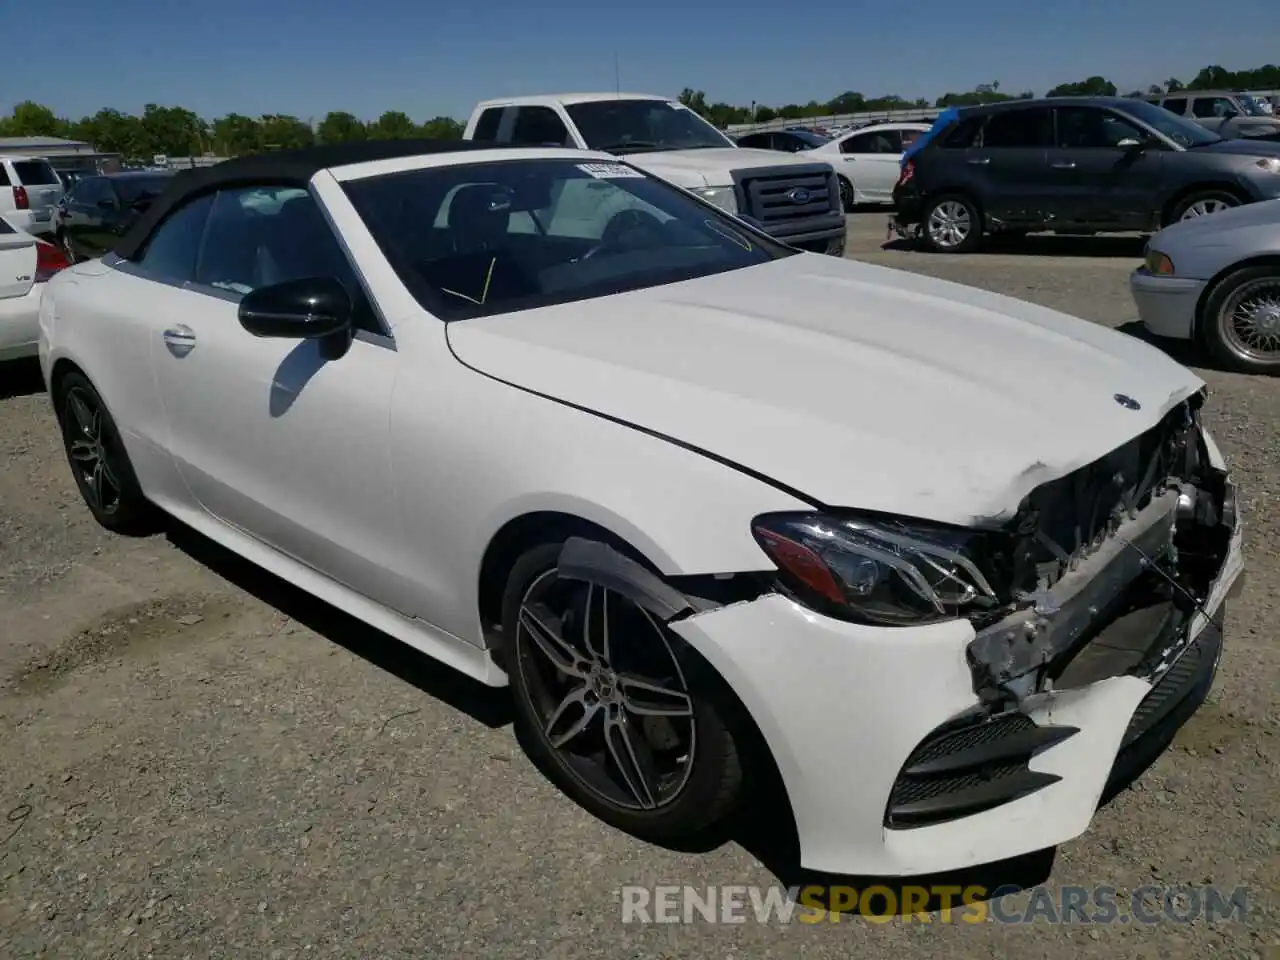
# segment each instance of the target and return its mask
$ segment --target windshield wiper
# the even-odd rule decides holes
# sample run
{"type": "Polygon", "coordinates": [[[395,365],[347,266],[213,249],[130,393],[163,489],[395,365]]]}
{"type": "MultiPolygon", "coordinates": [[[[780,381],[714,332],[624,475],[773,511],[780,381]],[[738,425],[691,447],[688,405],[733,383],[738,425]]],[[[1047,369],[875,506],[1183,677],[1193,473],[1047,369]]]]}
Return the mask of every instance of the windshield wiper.
{"type": "Polygon", "coordinates": [[[613,153],[636,152],[647,150],[664,149],[657,144],[649,141],[632,140],[624,142],[601,146],[596,146],[592,148],[603,152],[613,153]]]}

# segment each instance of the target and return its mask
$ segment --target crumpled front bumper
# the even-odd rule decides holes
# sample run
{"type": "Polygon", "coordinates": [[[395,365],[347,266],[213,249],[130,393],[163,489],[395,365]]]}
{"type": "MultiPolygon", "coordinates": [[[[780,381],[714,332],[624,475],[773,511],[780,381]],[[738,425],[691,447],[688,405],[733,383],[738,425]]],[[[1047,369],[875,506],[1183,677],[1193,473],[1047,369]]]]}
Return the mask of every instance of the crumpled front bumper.
{"type": "MultiPolygon", "coordinates": [[[[804,867],[835,873],[899,877],[940,872],[1001,860],[1059,844],[1084,833],[1122,756],[1146,723],[1163,719],[1183,723],[1190,714],[1162,701],[1179,698],[1194,709],[1208,690],[1221,650],[1216,626],[1197,614],[1184,629],[1191,640],[1180,652],[1195,669],[1161,672],[1158,685],[1138,675],[1111,676],[1081,687],[1032,694],[1018,708],[1039,727],[1075,728],[1073,732],[1037,751],[1025,765],[1040,785],[1026,794],[989,809],[904,829],[888,826],[887,809],[909,761],[941,727],[982,709],[966,654],[976,635],[968,621],[960,620],[915,628],[881,629],[821,616],[780,595],[771,594],[677,620],[669,625],[718,670],[752,714],[778,766],[794,814],[804,867]]],[[[1238,524],[1204,607],[1215,619],[1242,570],[1241,534],[1238,524]]],[[[1218,467],[1222,458],[1208,440],[1211,458],[1218,467]]]]}

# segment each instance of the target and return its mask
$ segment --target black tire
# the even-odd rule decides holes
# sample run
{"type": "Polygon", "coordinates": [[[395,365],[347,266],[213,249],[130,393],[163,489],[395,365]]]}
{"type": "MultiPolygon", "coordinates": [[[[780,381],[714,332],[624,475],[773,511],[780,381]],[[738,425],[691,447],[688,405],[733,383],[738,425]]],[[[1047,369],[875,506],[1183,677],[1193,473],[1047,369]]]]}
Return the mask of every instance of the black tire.
{"type": "Polygon", "coordinates": [[[1165,221],[1164,226],[1180,221],[1188,216],[1188,212],[1200,204],[1218,204],[1233,208],[1242,204],[1239,197],[1228,191],[1216,189],[1194,191],[1178,201],[1170,210],[1169,215],[1165,221]]]}
{"type": "Polygon", "coordinates": [[[1280,265],[1271,264],[1241,268],[1227,275],[1214,285],[1206,299],[1197,330],[1199,339],[1213,360],[1221,367],[1238,372],[1257,374],[1280,374],[1280,331],[1271,324],[1280,323],[1280,265]],[[1240,322],[1237,311],[1253,302],[1256,308],[1266,312],[1267,327],[1259,329],[1240,322]]]}
{"type": "MultiPolygon", "coordinates": [[[[607,710],[595,692],[582,694],[602,709],[570,742],[555,747],[547,730],[555,730],[553,703],[569,701],[561,689],[549,691],[546,676],[563,679],[543,654],[522,617],[526,602],[545,617],[559,601],[538,599],[555,595],[572,598],[553,626],[581,651],[584,638],[575,634],[574,615],[591,622],[591,608],[579,606],[587,585],[556,578],[555,570],[562,543],[548,541],[523,554],[510,572],[503,597],[504,660],[514,693],[516,734],[531,758],[561,790],[598,818],[641,839],[662,843],[694,837],[723,819],[733,808],[742,791],[742,766],[737,742],[723,718],[734,711],[723,684],[700,657],[655,618],[647,618],[629,601],[610,590],[608,602],[595,610],[614,610],[608,662],[622,675],[640,676],[635,670],[624,670],[624,664],[669,656],[675,667],[671,682],[661,681],[668,688],[682,680],[693,717],[680,718],[688,732],[687,743],[654,747],[654,727],[645,727],[645,720],[631,719],[629,730],[644,739],[650,757],[676,761],[681,750],[692,759],[677,768],[675,789],[645,810],[640,803],[626,803],[622,777],[618,775],[617,751],[606,752],[604,726],[607,710]],[[630,629],[640,619],[659,630],[664,643],[657,643],[658,634],[630,629]],[[576,751],[594,749],[598,762],[595,768],[576,751]],[[591,747],[598,732],[600,746],[591,747]]],[[[564,685],[588,690],[589,683],[574,679],[564,685]]],[[[581,717],[566,713],[571,729],[581,717]]],[[[667,724],[675,735],[676,721],[653,721],[667,724]]],[[[642,791],[632,789],[631,798],[640,797],[642,791]]],[[[660,791],[647,790],[650,799],[660,791]]]]}
{"type": "Polygon", "coordinates": [[[144,535],[154,532],[156,513],[142,492],[117,427],[96,389],[80,372],[72,371],[65,375],[57,385],[54,404],[69,465],[81,495],[96,521],[107,530],[126,535],[144,535]]]}
{"type": "Polygon", "coordinates": [[[838,176],[840,196],[843,210],[847,213],[853,211],[855,206],[855,196],[853,186],[851,182],[843,176],[838,176]]]}
{"type": "Polygon", "coordinates": [[[921,218],[921,238],[926,248],[932,252],[953,254],[974,252],[980,247],[983,234],[983,225],[981,213],[974,202],[965,194],[943,194],[930,200],[926,205],[921,218]],[[948,234],[939,225],[934,223],[935,214],[954,224],[956,229],[948,234]],[[944,240],[944,236],[958,239],[944,240]]]}

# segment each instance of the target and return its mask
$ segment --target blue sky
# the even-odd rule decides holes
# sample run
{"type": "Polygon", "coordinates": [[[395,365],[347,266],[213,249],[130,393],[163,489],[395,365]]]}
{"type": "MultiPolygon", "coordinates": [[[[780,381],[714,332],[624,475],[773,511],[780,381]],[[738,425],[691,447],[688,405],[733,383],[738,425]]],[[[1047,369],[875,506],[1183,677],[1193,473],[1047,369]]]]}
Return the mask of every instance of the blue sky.
{"type": "Polygon", "coordinates": [[[1100,72],[1125,90],[1177,76],[1187,79],[1207,63],[1238,70],[1280,60],[1274,0],[1233,0],[1229,17],[1207,16],[1200,0],[1077,0],[1049,5],[1011,0],[917,0],[913,3],[705,1],[583,2],[568,0],[392,0],[360,3],[336,0],[214,0],[187,5],[167,0],[65,0],[56,6],[59,24],[43,41],[6,44],[4,101],[36,100],[73,119],[106,106],[137,113],[147,101],[189,107],[203,116],[280,112],[318,119],[328,110],[347,110],[367,120],[388,109],[401,109],[419,122],[440,113],[465,119],[476,99],[518,93],[614,89],[616,52],[623,89],[675,95],[684,85],[707,91],[708,98],[742,104],[824,100],[846,90],[927,98],[998,79],[1004,89],[1037,91],[1100,72]]]}

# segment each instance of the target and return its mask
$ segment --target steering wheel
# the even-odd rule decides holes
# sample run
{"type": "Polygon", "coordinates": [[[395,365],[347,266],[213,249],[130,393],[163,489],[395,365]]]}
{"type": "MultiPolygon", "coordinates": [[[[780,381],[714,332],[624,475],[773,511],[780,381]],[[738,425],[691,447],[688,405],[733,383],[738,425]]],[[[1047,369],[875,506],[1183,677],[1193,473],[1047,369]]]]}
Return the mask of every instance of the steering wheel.
{"type": "Polygon", "coordinates": [[[648,212],[635,209],[627,209],[615,214],[606,225],[599,241],[580,257],[579,261],[585,261],[604,251],[625,247],[626,236],[638,231],[651,231],[660,236],[664,226],[662,221],[656,216],[648,212]]]}

